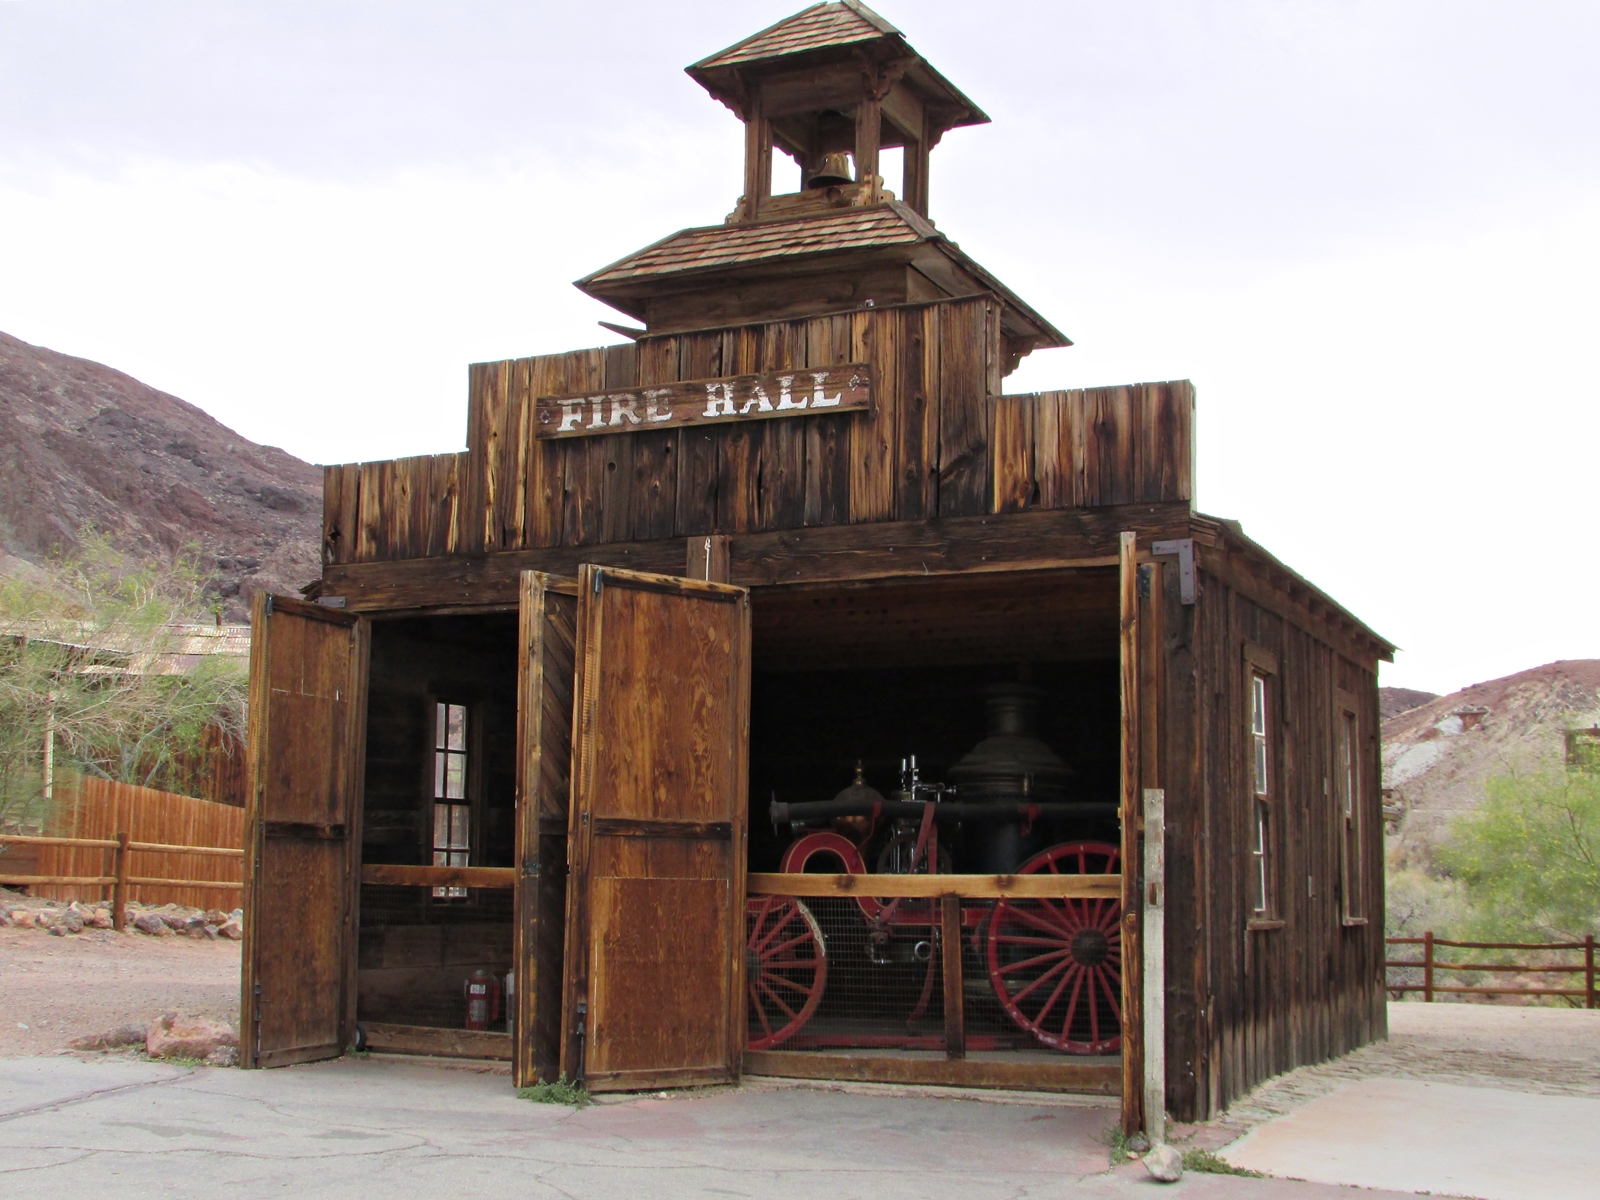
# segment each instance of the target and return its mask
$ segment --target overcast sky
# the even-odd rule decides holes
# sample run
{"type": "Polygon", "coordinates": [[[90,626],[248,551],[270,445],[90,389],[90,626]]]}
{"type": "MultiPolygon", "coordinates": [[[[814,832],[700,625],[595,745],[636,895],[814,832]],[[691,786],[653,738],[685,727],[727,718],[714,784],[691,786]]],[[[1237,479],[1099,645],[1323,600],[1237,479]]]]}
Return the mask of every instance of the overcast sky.
{"type": "MultiPolygon", "coordinates": [[[[1199,507],[1229,518],[1404,649],[1382,682],[1444,691],[1560,658],[1600,657],[1600,554],[1585,540],[1595,523],[1600,240],[1600,4],[1586,2],[1250,2],[885,0],[878,10],[993,118],[993,125],[951,132],[933,155],[931,206],[938,225],[1078,343],[1032,356],[1006,383],[1010,392],[1187,377],[1199,387],[1199,507]]],[[[466,363],[613,342],[594,322],[617,315],[571,288],[569,281],[684,226],[720,222],[741,190],[741,127],[682,73],[683,66],[802,7],[801,0],[572,3],[104,2],[0,0],[0,331],[112,365],[195,403],[247,436],[321,463],[448,451],[464,445],[466,363]]],[[[779,188],[797,172],[780,157],[779,188]]]]}

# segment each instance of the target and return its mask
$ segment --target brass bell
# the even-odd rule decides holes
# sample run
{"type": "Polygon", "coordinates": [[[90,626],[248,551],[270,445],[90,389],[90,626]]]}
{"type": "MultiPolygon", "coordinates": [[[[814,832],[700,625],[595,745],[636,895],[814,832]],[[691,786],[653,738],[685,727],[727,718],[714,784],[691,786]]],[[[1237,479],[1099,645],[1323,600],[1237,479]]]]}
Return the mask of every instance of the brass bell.
{"type": "Polygon", "coordinates": [[[807,189],[818,189],[849,184],[853,182],[850,155],[846,152],[841,151],[827,154],[819,167],[809,178],[806,185],[807,189]]]}

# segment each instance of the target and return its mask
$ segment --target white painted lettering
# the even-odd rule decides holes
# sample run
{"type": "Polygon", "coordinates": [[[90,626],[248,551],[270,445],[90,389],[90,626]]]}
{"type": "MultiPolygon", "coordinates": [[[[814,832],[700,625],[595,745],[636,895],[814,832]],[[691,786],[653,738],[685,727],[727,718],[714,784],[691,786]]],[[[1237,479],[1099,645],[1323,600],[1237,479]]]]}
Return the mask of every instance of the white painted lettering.
{"type": "Polygon", "coordinates": [[[777,407],[778,411],[804,409],[808,407],[808,398],[802,398],[797,402],[793,400],[791,393],[792,384],[794,379],[793,375],[779,376],[780,388],[780,398],[777,407]]]}
{"type": "Polygon", "coordinates": [[[562,418],[558,428],[558,432],[565,432],[577,427],[582,418],[585,401],[580,400],[565,400],[559,401],[562,411],[562,418]]]}
{"type": "Polygon", "coordinates": [[[646,404],[646,420],[650,422],[661,422],[671,420],[673,415],[670,398],[671,389],[659,388],[657,389],[646,389],[643,393],[646,404]]]}
{"type": "Polygon", "coordinates": [[[703,416],[708,419],[723,415],[731,417],[737,415],[735,410],[731,384],[712,382],[705,384],[707,395],[707,405],[703,416]]]}
{"type": "Polygon", "coordinates": [[[608,397],[599,396],[591,398],[590,403],[592,411],[592,418],[586,427],[592,429],[603,428],[605,424],[605,403],[608,397]]]}
{"type": "Polygon", "coordinates": [[[836,393],[830,397],[825,395],[825,386],[829,372],[813,372],[814,389],[810,404],[813,409],[825,407],[840,406],[842,393],[836,393]]]}
{"type": "Polygon", "coordinates": [[[740,415],[749,415],[752,411],[765,412],[773,412],[773,407],[765,390],[758,385],[753,385],[750,397],[739,410],[740,415]]]}
{"type": "Polygon", "coordinates": [[[639,424],[642,420],[636,409],[637,397],[627,394],[621,394],[610,397],[611,404],[608,424],[612,427],[620,426],[625,417],[630,424],[639,424]]]}

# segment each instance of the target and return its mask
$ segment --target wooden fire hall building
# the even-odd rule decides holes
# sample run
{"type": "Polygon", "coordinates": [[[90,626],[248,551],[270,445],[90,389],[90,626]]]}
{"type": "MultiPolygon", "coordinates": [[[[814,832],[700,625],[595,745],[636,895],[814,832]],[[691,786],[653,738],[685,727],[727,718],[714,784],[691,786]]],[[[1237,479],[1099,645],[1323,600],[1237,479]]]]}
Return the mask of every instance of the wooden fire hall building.
{"type": "Polygon", "coordinates": [[[465,452],[326,468],[323,574],[303,598],[258,597],[253,624],[243,1044],[246,1066],[273,1066],[371,1049],[510,1059],[518,1084],[565,1074],[596,1090],[670,1087],[769,1075],[1120,1092],[1127,1126],[1138,1126],[1147,1064],[1171,1115],[1198,1120],[1270,1076],[1385,1036],[1377,666],[1394,648],[1229,523],[1193,508],[1194,389],[1182,381],[1014,395],[1001,382],[1027,353],[1069,341],[931,222],[929,155],[946,132],[988,119],[880,16],[850,0],[817,4],[687,69],[745,124],[744,189],[727,220],[673,234],[577,281],[626,317],[620,344],[471,366],[465,452]],[[775,151],[800,164],[802,190],[773,194],[775,151]],[[903,147],[901,195],[884,186],[879,152],[903,147]]]}

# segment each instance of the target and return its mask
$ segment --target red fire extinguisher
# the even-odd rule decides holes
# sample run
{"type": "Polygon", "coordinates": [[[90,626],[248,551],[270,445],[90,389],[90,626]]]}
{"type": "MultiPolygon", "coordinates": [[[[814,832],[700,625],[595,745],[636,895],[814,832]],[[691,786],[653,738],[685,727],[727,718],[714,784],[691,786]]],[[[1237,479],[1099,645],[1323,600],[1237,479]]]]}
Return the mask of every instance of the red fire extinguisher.
{"type": "Polygon", "coordinates": [[[501,984],[495,976],[479,967],[464,982],[464,994],[466,1002],[466,1013],[465,1028],[472,1030],[487,1030],[491,1023],[499,1019],[501,1002],[501,984]]]}

